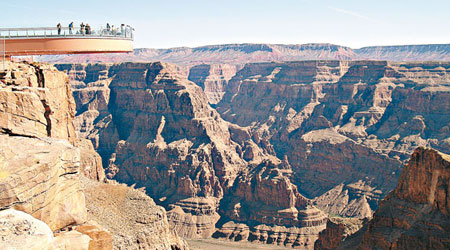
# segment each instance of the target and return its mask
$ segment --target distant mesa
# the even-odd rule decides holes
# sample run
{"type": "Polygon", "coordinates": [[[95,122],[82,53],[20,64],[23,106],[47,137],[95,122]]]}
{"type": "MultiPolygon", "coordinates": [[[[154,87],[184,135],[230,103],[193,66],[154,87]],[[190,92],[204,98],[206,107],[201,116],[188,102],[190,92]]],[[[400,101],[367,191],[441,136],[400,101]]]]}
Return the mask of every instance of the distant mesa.
{"type": "Polygon", "coordinates": [[[245,44],[227,44],[203,46],[193,48],[183,47],[164,49],[141,48],[135,49],[133,53],[123,54],[108,54],[60,56],[49,56],[42,58],[43,61],[55,63],[95,63],[118,62],[148,62],[159,61],[189,66],[203,64],[225,64],[242,65],[246,63],[282,61],[319,60],[368,60],[407,61],[450,61],[450,44],[401,45],[397,46],[379,46],[365,47],[358,49],[354,49],[344,46],[325,43],[297,44],[290,45],[282,44],[245,44]]]}

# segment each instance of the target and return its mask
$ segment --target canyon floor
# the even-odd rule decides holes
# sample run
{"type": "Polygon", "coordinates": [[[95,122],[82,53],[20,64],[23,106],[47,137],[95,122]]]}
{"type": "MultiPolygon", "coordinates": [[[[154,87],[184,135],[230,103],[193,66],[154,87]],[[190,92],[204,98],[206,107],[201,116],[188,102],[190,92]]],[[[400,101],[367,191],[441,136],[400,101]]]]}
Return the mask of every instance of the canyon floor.
{"type": "Polygon", "coordinates": [[[267,245],[256,243],[242,242],[238,242],[216,239],[190,239],[187,240],[189,247],[193,250],[230,250],[235,249],[244,250],[263,249],[261,250],[270,249],[292,249],[284,247],[272,245],[267,245]]]}

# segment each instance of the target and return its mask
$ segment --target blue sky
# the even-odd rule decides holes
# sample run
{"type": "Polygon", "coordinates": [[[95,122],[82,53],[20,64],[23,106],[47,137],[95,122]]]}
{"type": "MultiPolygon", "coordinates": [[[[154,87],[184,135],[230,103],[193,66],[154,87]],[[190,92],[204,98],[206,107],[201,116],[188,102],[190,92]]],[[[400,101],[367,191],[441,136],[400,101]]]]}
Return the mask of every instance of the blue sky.
{"type": "Polygon", "coordinates": [[[430,43],[450,43],[450,0],[429,0],[425,1],[411,0],[277,0],[270,1],[262,0],[162,0],[158,1],[148,0],[119,1],[89,0],[60,1],[52,0],[9,0],[2,0],[2,13],[0,27],[53,27],[59,22],[66,26],[72,20],[77,26],[81,21],[89,23],[94,28],[109,22],[118,25],[123,23],[132,25],[136,29],[135,47],[162,48],[232,43],[272,43],[297,44],[323,42],[348,46],[354,48],[373,45],[419,44],[430,43]]]}

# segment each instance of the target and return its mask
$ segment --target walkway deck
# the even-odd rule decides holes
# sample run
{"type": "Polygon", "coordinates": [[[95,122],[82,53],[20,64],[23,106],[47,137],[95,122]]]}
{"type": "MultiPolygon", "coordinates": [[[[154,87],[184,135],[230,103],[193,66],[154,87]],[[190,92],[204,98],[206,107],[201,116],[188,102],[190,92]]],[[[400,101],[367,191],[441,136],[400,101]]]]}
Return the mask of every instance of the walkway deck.
{"type": "Polygon", "coordinates": [[[92,30],[91,34],[86,34],[85,30],[81,30],[79,27],[75,27],[71,30],[68,28],[62,28],[59,32],[57,28],[45,28],[16,28],[0,29],[0,55],[2,57],[4,53],[6,57],[16,56],[35,55],[76,54],[95,53],[120,53],[133,51],[133,29],[130,27],[125,27],[121,29],[109,30],[104,29],[96,30],[92,30]]]}

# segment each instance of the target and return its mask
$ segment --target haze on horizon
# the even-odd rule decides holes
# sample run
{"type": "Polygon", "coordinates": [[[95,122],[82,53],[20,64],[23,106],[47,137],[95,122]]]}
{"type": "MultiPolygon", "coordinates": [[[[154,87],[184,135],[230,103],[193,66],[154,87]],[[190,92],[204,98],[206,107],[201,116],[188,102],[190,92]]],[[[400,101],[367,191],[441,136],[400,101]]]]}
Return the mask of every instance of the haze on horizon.
{"type": "Polygon", "coordinates": [[[367,1],[345,0],[338,1],[328,0],[280,0],[276,1],[256,0],[243,0],[215,1],[199,0],[183,1],[179,0],[153,1],[138,0],[134,1],[99,0],[95,1],[78,0],[69,3],[55,0],[16,0],[2,3],[4,10],[0,28],[17,27],[54,27],[59,21],[64,27],[73,20],[77,27],[81,22],[88,23],[95,29],[107,23],[118,25],[122,23],[129,24],[135,28],[135,48],[166,48],[187,46],[192,47],[217,44],[246,43],[294,44],[315,43],[331,43],[355,48],[378,45],[434,44],[450,43],[450,34],[448,30],[450,23],[450,0],[429,0],[367,1]]]}

